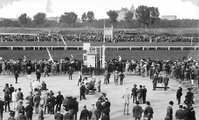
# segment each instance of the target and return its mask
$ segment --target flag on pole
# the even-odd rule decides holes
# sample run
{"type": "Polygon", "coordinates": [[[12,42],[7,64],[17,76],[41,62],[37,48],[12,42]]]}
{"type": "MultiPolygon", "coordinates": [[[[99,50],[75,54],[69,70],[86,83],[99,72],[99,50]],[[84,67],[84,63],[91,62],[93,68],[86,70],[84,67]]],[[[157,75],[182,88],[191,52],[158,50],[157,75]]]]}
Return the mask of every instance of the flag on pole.
{"type": "Polygon", "coordinates": [[[105,42],[106,38],[110,38],[112,42],[113,38],[113,24],[111,27],[107,27],[106,29],[105,22],[104,20],[104,34],[103,38],[104,36],[104,41],[102,42],[105,42]]]}
{"type": "Polygon", "coordinates": [[[49,56],[49,60],[47,61],[51,61],[54,62],[54,61],[47,47],[46,48],[47,51],[49,56]]]}
{"type": "Polygon", "coordinates": [[[119,54],[118,58],[119,56],[118,61],[120,61],[122,60],[122,58],[119,54]]]}

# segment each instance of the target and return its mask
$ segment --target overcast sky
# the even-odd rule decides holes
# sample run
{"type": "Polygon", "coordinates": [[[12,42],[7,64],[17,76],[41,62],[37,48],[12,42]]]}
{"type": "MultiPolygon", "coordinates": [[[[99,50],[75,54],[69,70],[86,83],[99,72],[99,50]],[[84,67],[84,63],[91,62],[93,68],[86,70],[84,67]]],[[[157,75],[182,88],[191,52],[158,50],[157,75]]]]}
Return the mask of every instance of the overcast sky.
{"type": "MultiPolygon", "coordinates": [[[[39,12],[43,12],[47,13],[47,17],[55,16],[59,16],[65,12],[69,12],[74,11],[78,16],[80,19],[83,12],[92,11],[95,13],[95,18],[99,19],[102,18],[108,18],[107,14],[105,13],[109,10],[120,10],[122,7],[130,9],[133,4],[136,9],[139,5],[144,5],[158,7],[160,12],[160,17],[163,15],[177,15],[178,18],[183,19],[181,18],[198,19],[199,17],[199,7],[191,3],[190,1],[186,0],[49,0],[52,2],[50,2],[48,10],[52,12],[46,12],[47,0],[0,0],[0,19],[1,17],[8,18],[14,18],[18,17],[21,13],[26,13],[31,17],[37,13],[39,12]]],[[[198,3],[199,1],[199,0],[191,0],[198,3]]]]}

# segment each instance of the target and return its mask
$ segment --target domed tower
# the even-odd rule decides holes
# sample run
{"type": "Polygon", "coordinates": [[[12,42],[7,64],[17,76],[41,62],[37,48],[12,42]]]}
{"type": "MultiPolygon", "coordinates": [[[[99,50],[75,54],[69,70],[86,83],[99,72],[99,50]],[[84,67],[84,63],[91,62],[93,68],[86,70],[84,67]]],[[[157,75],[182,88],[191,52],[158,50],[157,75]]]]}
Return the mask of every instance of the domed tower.
{"type": "Polygon", "coordinates": [[[130,9],[130,11],[134,13],[135,12],[135,8],[133,4],[132,5],[130,9]]]}

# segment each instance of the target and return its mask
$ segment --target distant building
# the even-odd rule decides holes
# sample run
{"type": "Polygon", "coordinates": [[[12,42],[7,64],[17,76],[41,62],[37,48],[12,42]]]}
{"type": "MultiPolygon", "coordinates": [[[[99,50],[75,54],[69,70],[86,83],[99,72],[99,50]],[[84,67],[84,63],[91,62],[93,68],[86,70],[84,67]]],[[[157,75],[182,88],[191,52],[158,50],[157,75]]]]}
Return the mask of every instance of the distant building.
{"type": "Polygon", "coordinates": [[[115,11],[119,14],[118,15],[117,19],[118,21],[125,20],[125,17],[126,13],[130,11],[134,13],[134,19],[135,17],[135,9],[133,4],[130,9],[130,10],[127,8],[123,8],[120,10],[115,11]]]}
{"type": "Polygon", "coordinates": [[[60,19],[60,17],[48,17],[47,20],[52,21],[56,21],[58,23],[60,19]]]}
{"type": "Polygon", "coordinates": [[[166,20],[176,20],[177,18],[177,16],[175,15],[163,15],[161,18],[161,19],[166,20]]]}

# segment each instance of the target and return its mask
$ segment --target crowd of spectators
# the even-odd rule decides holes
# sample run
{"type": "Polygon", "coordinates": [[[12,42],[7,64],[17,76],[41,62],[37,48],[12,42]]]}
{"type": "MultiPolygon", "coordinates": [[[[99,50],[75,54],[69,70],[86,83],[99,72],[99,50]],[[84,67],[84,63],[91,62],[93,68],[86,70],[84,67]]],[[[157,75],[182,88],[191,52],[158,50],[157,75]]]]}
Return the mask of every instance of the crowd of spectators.
{"type": "MultiPolygon", "coordinates": [[[[104,38],[103,31],[60,31],[59,33],[37,34],[0,34],[0,39],[2,42],[7,41],[11,42],[14,41],[22,42],[23,41],[36,42],[40,41],[51,42],[55,42],[65,40],[65,41],[82,42],[103,42],[104,40],[103,41],[104,38]]],[[[119,42],[192,42],[197,42],[199,41],[198,37],[186,37],[178,35],[161,34],[157,35],[148,34],[122,31],[114,31],[113,35],[113,39],[107,38],[106,37],[106,42],[110,42],[114,43],[119,42]]]]}

